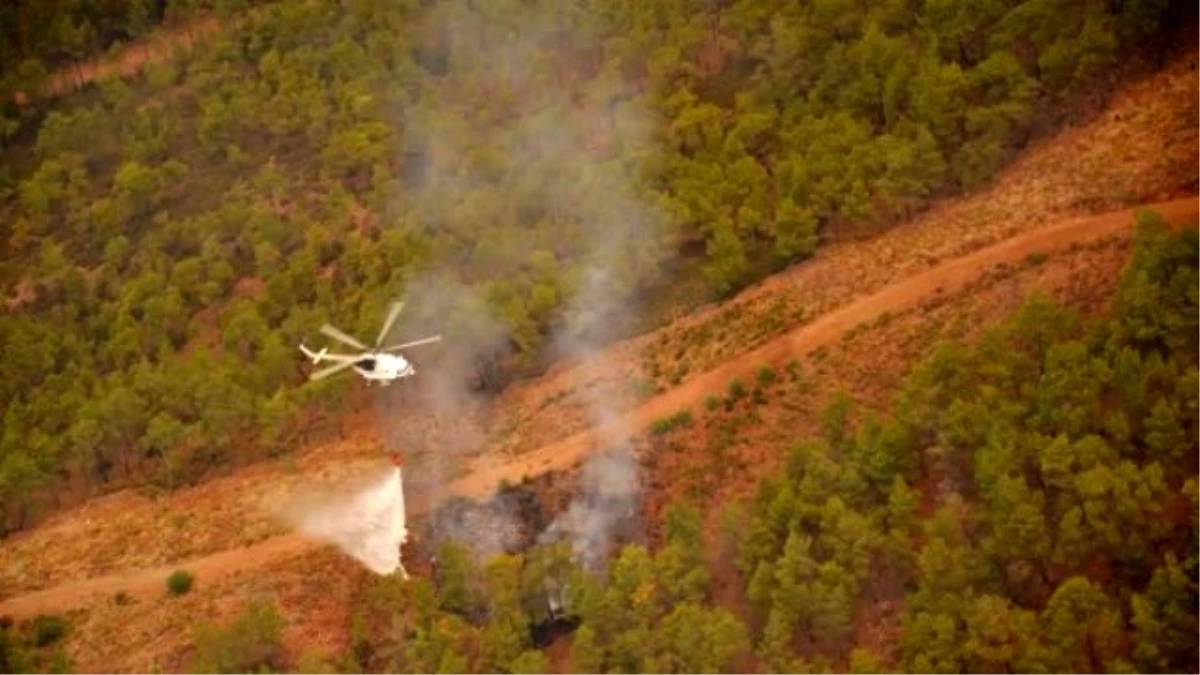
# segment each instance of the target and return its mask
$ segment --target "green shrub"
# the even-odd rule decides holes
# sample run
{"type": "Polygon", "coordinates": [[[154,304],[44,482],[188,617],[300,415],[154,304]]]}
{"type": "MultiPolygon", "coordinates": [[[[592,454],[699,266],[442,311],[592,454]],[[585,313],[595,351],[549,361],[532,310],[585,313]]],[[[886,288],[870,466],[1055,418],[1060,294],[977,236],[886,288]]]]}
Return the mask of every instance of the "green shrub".
{"type": "Polygon", "coordinates": [[[33,641],[36,646],[40,648],[52,644],[62,638],[67,633],[67,624],[65,620],[57,616],[38,616],[32,623],[33,637],[33,641]]]}
{"type": "Polygon", "coordinates": [[[757,371],[757,381],[762,385],[766,386],[774,382],[777,378],[777,374],[775,370],[768,365],[764,365],[757,371]]]}
{"type": "Polygon", "coordinates": [[[794,381],[800,377],[800,365],[796,359],[789,359],[785,365],[785,370],[794,381]]]}
{"type": "Polygon", "coordinates": [[[677,428],[688,426],[692,423],[692,415],[690,410],[684,409],[666,418],[658,419],[651,423],[650,430],[653,435],[661,435],[669,432],[677,428]]]}
{"type": "Polygon", "coordinates": [[[197,630],[195,655],[191,664],[191,671],[201,673],[233,673],[280,672],[285,665],[283,660],[282,633],[286,622],[273,601],[257,600],[248,603],[235,621],[225,626],[201,625],[197,630]]]}
{"type": "Polygon", "coordinates": [[[720,404],[720,400],[718,396],[712,395],[708,395],[705,399],[704,403],[705,407],[708,411],[713,411],[717,409],[720,404]]]}
{"type": "Polygon", "coordinates": [[[168,577],[166,582],[168,591],[170,595],[177,596],[183,595],[189,592],[193,585],[194,579],[194,575],[186,570],[177,570],[168,577]]]}

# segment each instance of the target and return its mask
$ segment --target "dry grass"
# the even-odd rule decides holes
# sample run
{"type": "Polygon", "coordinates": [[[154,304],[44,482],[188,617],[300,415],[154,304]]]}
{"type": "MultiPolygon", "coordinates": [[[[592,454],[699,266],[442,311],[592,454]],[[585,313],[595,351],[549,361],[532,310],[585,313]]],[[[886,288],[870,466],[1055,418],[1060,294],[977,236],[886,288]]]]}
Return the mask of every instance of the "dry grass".
{"type": "Polygon", "coordinates": [[[210,581],[199,575],[192,590],[186,595],[168,598],[165,588],[161,597],[120,604],[113,599],[69,616],[72,627],[70,647],[80,672],[187,672],[197,627],[206,622],[221,624],[234,619],[252,598],[273,598],[286,620],[284,643],[291,663],[307,652],[328,655],[341,654],[346,648],[348,619],[370,574],[351,560],[327,548],[315,553],[277,561],[266,575],[257,570],[237,574],[210,581]],[[320,592],[313,592],[315,579],[319,579],[320,592]]]}
{"type": "Polygon", "coordinates": [[[1197,54],[1194,50],[1159,73],[1120,92],[1103,114],[1087,125],[1069,129],[1032,147],[982,192],[944,202],[922,216],[868,240],[844,243],[822,249],[815,258],[743,291],[731,301],[696,312],[661,329],[609,349],[603,359],[612,365],[605,371],[558,367],[537,381],[508,391],[500,405],[515,419],[520,430],[505,437],[502,451],[516,455],[588,426],[587,408],[576,396],[546,407],[543,402],[563,391],[578,392],[588,387],[607,386],[629,391],[630,400],[637,400],[630,384],[646,377],[661,391],[843,304],[952,258],[960,256],[1053,221],[1096,214],[1148,202],[1195,194],[1200,159],[1197,108],[1197,54]],[[686,362],[684,374],[672,383],[672,378],[686,362]]]}
{"type": "Polygon", "coordinates": [[[262,463],[231,476],[162,496],[154,496],[130,490],[99,498],[56,516],[38,528],[6,539],[0,551],[0,584],[5,596],[51,587],[64,582],[172,562],[254,543],[285,531],[271,516],[271,508],[299,486],[338,484],[379,466],[380,454],[377,444],[364,433],[322,447],[299,460],[262,463]]]}

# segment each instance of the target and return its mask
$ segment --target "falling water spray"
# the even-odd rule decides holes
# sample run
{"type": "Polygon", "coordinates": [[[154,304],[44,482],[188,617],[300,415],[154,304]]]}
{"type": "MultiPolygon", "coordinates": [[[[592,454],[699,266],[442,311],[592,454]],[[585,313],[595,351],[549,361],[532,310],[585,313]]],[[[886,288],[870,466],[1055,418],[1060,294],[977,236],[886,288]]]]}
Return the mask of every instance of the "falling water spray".
{"type": "Polygon", "coordinates": [[[308,506],[292,509],[288,519],[295,528],[309,537],[332,544],[377,574],[388,575],[398,571],[405,580],[407,575],[402,563],[400,551],[407,537],[402,468],[398,464],[347,499],[330,496],[323,498],[310,498],[308,506]]]}

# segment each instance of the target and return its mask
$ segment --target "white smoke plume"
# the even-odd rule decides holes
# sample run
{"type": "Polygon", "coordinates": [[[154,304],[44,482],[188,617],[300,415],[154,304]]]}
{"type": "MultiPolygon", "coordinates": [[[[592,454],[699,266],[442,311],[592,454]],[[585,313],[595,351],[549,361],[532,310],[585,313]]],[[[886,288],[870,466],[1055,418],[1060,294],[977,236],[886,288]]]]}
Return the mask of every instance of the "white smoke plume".
{"type": "MultiPolygon", "coordinates": [[[[474,318],[482,324],[460,333],[477,341],[443,357],[431,368],[423,368],[418,355],[411,397],[386,392],[380,409],[390,448],[412,458],[412,486],[431,496],[435,507],[457,457],[485,449],[483,400],[463,386],[477,352],[504,348],[501,328],[484,310],[483,298],[467,289],[464,274],[506,282],[514,279],[547,278],[563,302],[548,343],[553,355],[603,368],[601,348],[637,324],[636,290],[655,274],[663,232],[659,215],[636,190],[636,159],[651,142],[652,116],[636,104],[636,89],[613,72],[597,70],[598,22],[581,14],[570,15],[554,2],[435,2],[421,31],[450,86],[425,88],[420,101],[402,112],[405,174],[392,211],[453,243],[434,253],[445,260],[409,286],[410,303],[429,303],[431,317],[452,312],[474,318]],[[412,432],[419,414],[442,426],[439,433],[412,432]]],[[[598,565],[621,522],[635,509],[641,486],[631,445],[622,442],[583,466],[581,495],[545,535],[569,537],[579,557],[598,565]]],[[[513,532],[513,510],[497,505],[474,513],[472,522],[433,518],[434,536],[475,539],[479,532],[513,532]]],[[[582,389],[593,426],[613,422],[629,407],[624,377],[582,389]]],[[[519,339],[528,326],[511,326],[519,339]]],[[[420,311],[405,315],[419,322],[420,311]]],[[[505,547],[499,540],[483,548],[505,547]]]]}
{"type": "Polygon", "coordinates": [[[591,456],[581,470],[580,491],[567,508],[546,530],[539,538],[539,543],[547,543],[566,538],[571,542],[573,553],[580,564],[589,569],[597,569],[602,566],[612,541],[636,518],[640,488],[637,460],[628,444],[609,451],[591,456]]]}
{"type": "Polygon", "coordinates": [[[513,553],[522,549],[525,540],[524,525],[520,507],[511,494],[498,494],[485,503],[479,503],[472,500],[458,499],[446,504],[431,516],[430,529],[438,539],[453,541],[474,554],[478,560],[486,560],[499,553],[513,553]]]}
{"type": "MultiPolygon", "coordinates": [[[[405,285],[403,313],[387,343],[444,333],[444,342],[408,353],[418,374],[379,390],[377,407],[386,451],[405,456],[404,490],[428,503],[432,516],[447,499],[445,487],[455,476],[461,460],[487,450],[488,396],[473,386],[482,362],[511,354],[510,328],[490,312],[479,281],[529,278],[531,272],[554,280],[563,303],[548,343],[554,356],[591,363],[602,371],[601,348],[637,324],[636,288],[654,275],[662,236],[660,217],[634,187],[636,158],[651,143],[652,117],[636,104],[636,89],[616,74],[585,63],[596,47],[596,26],[584,15],[569,16],[552,0],[537,2],[452,0],[433,3],[419,31],[445,52],[445,87],[424,86],[419,102],[397,111],[404,171],[385,220],[436,233],[442,242],[431,266],[405,285]]],[[[333,543],[381,575],[400,568],[396,508],[403,509],[398,473],[362,490],[312,498],[288,513],[287,520],[305,534],[333,543]]],[[[587,565],[601,565],[610,543],[636,511],[641,487],[632,446],[621,442],[583,466],[579,496],[541,538],[566,537],[587,565]]],[[[520,538],[521,512],[510,503],[498,500],[454,517],[429,519],[434,539],[451,538],[483,555],[510,549],[520,538]]],[[[581,387],[593,426],[617,420],[630,403],[623,389],[628,373],[620,381],[581,387]]]]}
{"type": "MultiPolygon", "coordinates": [[[[601,380],[580,389],[593,428],[617,426],[622,414],[635,404],[626,388],[630,373],[612,374],[617,365],[605,362],[603,348],[636,326],[641,314],[631,291],[637,281],[648,277],[644,266],[651,263],[660,228],[656,213],[636,199],[623,174],[602,167],[596,171],[591,186],[600,192],[580,201],[560,204],[560,208],[574,210],[582,221],[589,224],[590,251],[573,296],[569,299],[552,345],[557,356],[575,362],[582,377],[600,373],[601,380]]],[[[614,446],[589,458],[582,467],[579,486],[580,492],[539,539],[544,542],[567,537],[579,562],[591,570],[602,567],[612,541],[637,517],[641,488],[637,459],[629,440],[619,440],[614,446]]],[[[617,427],[617,439],[628,439],[634,430],[617,427]]]]}
{"type": "Polygon", "coordinates": [[[377,409],[386,450],[404,456],[409,493],[424,500],[432,517],[428,522],[429,535],[436,541],[447,539],[466,543],[482,558],[511,548],[516,522],[511,513],[498,503],[456,519],[437,517],[449,497],[444,487],[455,477],[461,462],[487,450],[488,396],[479,381],[481,361],[503,357],[508,351],[505,330],[467,289],[443,276],[430,275],[409,286],[406,296],[414,311],[407,315],[412,336],[438,328],[446,335],[436,350],[412,354],[417,375],[379,392],[377,409]]]}
{"type": "Polygon", "coordinates": [[[446,272],[430,272],[407,286],[404,298],[405,306],[394,341],[436,333],[443,334],[443,341],[431,346],[418,348],[409,353],[417,375],[379,390],[377,409],[387,451],[403,454],[410,469],[408,487],[434,498],[440,495],[438,488],[452,479],[457,461],[486,450],[487,396],[479,377],[487,360],[503,359],[510,351],[504,327],[489,312],[480,298],[446,272]]]}
{"type": "MultiPolygon", "coordinates": [[[[612,541],[636,517],[641,491],[637,459],[629,440],[619,440],[615,446],[589,457],[581,469],[579,493],[539,539],[543,543],[567,537],[578,561],[590,570],[602,567],[612,541]]],[[[619,235],[600,248],[585,271],[582,284],[567,310],[563,327],[556,335],[555,348],[562,357],[575,360],[581,373],[601,372],[614,366],[603,362],[603,346],[625,328],[623,322],[636,320],[636,307],[615,301],[613,278],[619,268],[618,259],[623,242],[619,235]]],[[[581,390],[593,428],[617,426],[617,439],[627,439],[633,430],[619,427],[620,415],[634,404],[624,387],[610,377],[581,390]]]]}

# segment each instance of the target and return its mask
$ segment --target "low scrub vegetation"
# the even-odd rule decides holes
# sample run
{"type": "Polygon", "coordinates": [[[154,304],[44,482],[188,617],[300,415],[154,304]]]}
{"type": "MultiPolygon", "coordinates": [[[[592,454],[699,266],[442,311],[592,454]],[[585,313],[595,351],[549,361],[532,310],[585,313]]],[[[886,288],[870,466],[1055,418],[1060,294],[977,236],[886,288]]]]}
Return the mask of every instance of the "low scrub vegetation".
{"type": "Polygon", "coordinates": [[[662,435],[682,427],[690,426],[693,420],[692,414],[690,410],[684,409],[666,418],[655,420],[651,425],[650,429],[652,434],[657,435],[662,435]]]}
{"type": "Polygon", "coordinates": [[[177,570],[167,577],[166,583],[167,589],[169,594],[175,596],[185,595],[190,591],[194,583],[194,576],[191,572],[184,570],[177,570]]]}

